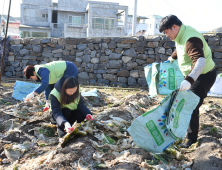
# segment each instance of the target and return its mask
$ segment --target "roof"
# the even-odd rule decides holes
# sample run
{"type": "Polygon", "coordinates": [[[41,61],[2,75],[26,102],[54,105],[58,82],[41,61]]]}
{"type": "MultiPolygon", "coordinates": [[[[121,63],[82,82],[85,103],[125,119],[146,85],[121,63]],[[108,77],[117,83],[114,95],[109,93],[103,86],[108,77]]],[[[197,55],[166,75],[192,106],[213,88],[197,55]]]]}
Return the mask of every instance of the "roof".
{"type": "Polygon", "coordinates": [[[164,17],[157,15],[150,15],[149,18],[151,18],[162,19],[164,17]]]}
{"type": "Polygon", "coordinates": [[[25,28],[33,28],[37,29],[35,28],[40,29],[46,29],[51,30],[51,28],[50,27],[36,26],[22,25],[22,24],[18,27],[25,28]]]}
{"type": "Polygon", "coordinates": [[[148,17],[144,16],[137,16],[138,19],[150,19],[148,17]]]}

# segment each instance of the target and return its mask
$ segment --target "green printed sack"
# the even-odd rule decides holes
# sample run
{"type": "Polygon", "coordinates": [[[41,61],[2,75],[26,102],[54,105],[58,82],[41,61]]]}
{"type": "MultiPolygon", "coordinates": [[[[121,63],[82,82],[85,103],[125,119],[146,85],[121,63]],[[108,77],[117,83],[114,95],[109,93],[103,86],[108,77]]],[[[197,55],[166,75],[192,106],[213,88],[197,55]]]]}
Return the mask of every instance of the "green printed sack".
{"type": "Polygon", "coordinates": [[[149,95],[152,97],[156,96],[158,93],[158,85],[159,73],[158,75],[159,71],[159,63],[153,63],[153,64],[146,66],[144,69],[145,76],[148,84],[149,90],[149,95]]]}
{"type": "Polygon", "coordinates": [[[179,68],[177,59],[176,61],[175,59],[171,64],[170,61],[165,61],[167,62],[160,63],[159,76],[159,82],[158,80],[159,87],[159,94],[165,95],[169,94],[175,90],[180,86],[180,84],[184,79],[184,77],[182,73],[179,68]]]}
{"type": "Polygon", "coordinates": [[[193,110],[195,109],[199,102],[200,98],[195,94],[189,90],[187,91],[178,92],[178,93],[175,98],[172,102],[172,105],[168,115],[169,115],[167,119],[167,127],[170,133],[176,138],[180,138],[184,139],[185,136],[188,128],[193,110]]]}
{"type": "Polygon", "coordinates": [[[171,94],[163,99],[158,107],[145,113],[142,115],[136,118],[128,129],[129,134],[131,135],[134,141],[138,146],[139,147],[144,149],[147,151],[157,153],[161,153],[170,145],[175,141],[175,138],[171,136],[171,135],[168,131],[166,125],[166,113],[168,112],[170,104],[171,98],[171,94]]]}
{"type": "Polygon", "coordinates": [[[176,90],[170,94],[163,99],[158,107],[154,109],[147,112],[135,119],[128,130],[129,133],[132,137],[134,141],[139,147],[144,149],[150,152],[159,153],[163,152],[166,148],[179,138],[184,138],[186,134],[188,128],[192,113],[195,108],[198,104],[200,98],[192,92],[188,90],[188,91],[179,92],[176,90]]]}

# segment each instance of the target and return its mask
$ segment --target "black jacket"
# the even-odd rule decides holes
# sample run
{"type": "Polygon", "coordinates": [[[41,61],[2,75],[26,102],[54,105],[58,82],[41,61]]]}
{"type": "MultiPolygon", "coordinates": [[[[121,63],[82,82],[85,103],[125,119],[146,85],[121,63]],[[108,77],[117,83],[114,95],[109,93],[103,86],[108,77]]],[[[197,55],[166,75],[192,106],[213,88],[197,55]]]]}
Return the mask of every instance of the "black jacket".
{"type": "MultiPolygon", "coordinates": [[[[51,102],[52,116],[56,121],[59,126],[60,126],[64,123],[68,121],[66,119],[63,115],[62,111],[61,104],[55,96],[51,94],[50,98],[51,102]]],[[[90,110],[86,107],[83,101],[83,97],[81,96],[80,95],[80,100],[77,107],[77,110],[86,116],[88,114],[92,114],[90,110]]],[[[62,87],[63,83],[67,77],[62,77],[64,78],[59,79],[56,83],[54,87],[59,92],[61,92],[62,87]]]]}

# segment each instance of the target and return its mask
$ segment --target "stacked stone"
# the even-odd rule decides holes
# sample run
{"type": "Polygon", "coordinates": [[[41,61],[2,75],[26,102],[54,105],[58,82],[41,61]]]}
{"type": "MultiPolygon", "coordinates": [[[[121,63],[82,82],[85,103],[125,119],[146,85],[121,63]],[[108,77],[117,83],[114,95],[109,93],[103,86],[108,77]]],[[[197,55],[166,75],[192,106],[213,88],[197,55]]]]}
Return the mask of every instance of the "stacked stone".
{"type": "Polygon", "coordinates": [[[8,65],[5,69],[5,76],[13,76],[22,77],[22,70],[28,65],[44,64],[52,61],[63,60],[73,62],[77,67],[79,71],[78,77],[80,82],[89,83],[95,83],[107,85],[115,85],[134,86],[138,85],[143,86],[147,86],[147,84],[144,73],[144,67],[156,61],[157,62],[166,61],[171,54],[175,47],[175,43],[164,36],[153,36],[145,37],[141,36],[136,38],[121,38],[117,37],[109,38],[58,38],[34,39],[27,38],[11,40],[10,43],[11,44],[10,51],[8,58],[8,65]]]}
{"type": "Polygon", "coordinates": [[[217,73],[222,73],[222,33],[218,33],[215,35],[204,35],[205,40],[207,41],[210,48],[211,48],[212,54],[213,59],[216,65],[217,73]]]}

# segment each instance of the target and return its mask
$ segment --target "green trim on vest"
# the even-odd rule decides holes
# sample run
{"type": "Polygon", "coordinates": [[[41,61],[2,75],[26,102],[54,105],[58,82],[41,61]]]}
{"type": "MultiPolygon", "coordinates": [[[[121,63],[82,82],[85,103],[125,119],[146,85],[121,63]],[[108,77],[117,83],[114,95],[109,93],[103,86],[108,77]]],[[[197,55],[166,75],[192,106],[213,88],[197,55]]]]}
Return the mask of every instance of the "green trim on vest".
{"type": "Polygon", "coordinates": [[[186,52],[186,44],[189,38],[196,37],[201,39],[203,43],[203,46],[204,56],[206,60],[206,64],[201,74],[205,74],[214,68],[215,64],[212,59],[212,55],[211,50],[204,38],[200,33],[193,28],[189,26],[184,26],[186,25],[182,24],[178,34],[174,41],[176,42],[176,45],[178,62],[180,69],[185,77],[186,76],[187,76],[191,70],[193,63],[192,65],[192,61],[186,52]]]}
{"type": "MultiPolygon", "coordinates": [[[[80,98],[80,94],[79,97],[73,102],[72,103],[61,106],[61,108],[67,108],[71,110],[76,110],[77,109],[80,98]]],[[[61,98],[60,94],[56,89],[55,87],[51,92],[49,96],[50,96],[51,96],[51,94],[55,96],[60,103],[61,103],[61,98]]],[[[50,97],[49,97],[50,103],[50,110],[51,108],[51,102],[50,97]]],[[[80,86],[79,88],[79,93],[80,91],[80,86]]]]}
{"type": "Polygon", "coordinates": [[[38,70],[43,67],[48,69],[50,73],[49,74],[49,84],[54,84],[63,76],[67,66],[65,61],[55,61],[42,65],[36,65],[34,66],[36,75],[38,76],[41,81],[41,77],[38,74],[38,70]]]}

